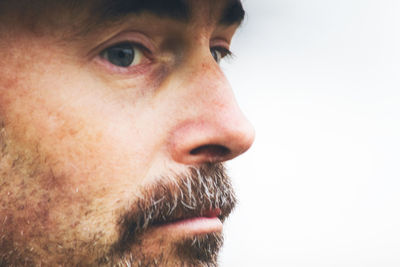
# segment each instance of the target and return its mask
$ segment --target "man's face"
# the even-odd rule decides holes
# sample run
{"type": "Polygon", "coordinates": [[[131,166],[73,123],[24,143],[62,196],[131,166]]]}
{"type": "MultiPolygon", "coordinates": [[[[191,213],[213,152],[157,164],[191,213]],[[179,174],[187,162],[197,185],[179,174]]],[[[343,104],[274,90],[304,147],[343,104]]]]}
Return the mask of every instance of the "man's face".
{"type": "Polygon", "coordinates": [[[232,0],[202,1],[90,1],[84,3],[65,1],[25,1],[5,1],[0,6],[0,265],[29,266],[37,265],[46,266],[143,266],[154,265],[175,266],[214,265],[221,242],[222,222],[234,207],[235,199],[229,180],[224,171],[222,163],[246,151],[253,141],[253,129],[240,112],[230,88],[218,64],[219,59],[227,54],[231,39],[242,17],[240,4],[232,0]]]}

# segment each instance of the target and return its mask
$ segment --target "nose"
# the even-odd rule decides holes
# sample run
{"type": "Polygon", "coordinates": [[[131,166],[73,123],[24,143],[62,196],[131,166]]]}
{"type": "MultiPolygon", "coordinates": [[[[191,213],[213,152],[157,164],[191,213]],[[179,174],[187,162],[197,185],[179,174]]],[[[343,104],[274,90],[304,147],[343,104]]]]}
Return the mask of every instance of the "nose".
{"type": "Polygon", "coordinates": [[[179,74],[180,84],[176,90],[181,93],[179,100],[176,100],[175,105],[179,106],[180,110],[177,115],[180,119],[172,133],[170,141],[170,151],[173,159],[177,162],[189,165],[193,165],[214,162],[222,162],[236,157],[249,149],[254,140],[254,128],[245,117],[241,111],[236,101],[231,88],[220,68],[211,56],[199,64],[192,63],[179,74]]]}

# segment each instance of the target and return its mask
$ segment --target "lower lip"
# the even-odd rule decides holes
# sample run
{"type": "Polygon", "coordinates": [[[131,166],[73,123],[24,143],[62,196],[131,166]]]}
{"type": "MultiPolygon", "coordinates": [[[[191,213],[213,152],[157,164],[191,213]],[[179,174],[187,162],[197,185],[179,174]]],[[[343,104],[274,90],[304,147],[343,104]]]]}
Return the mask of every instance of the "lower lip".
{"type": "Polygon", "coordinates": [[[155,227],[157,230],[161,230],[164,233],[166,233],[177,236],[175,237],[181,236],[198,235],[217,232],[221,232],[223,227],[222,223],[218,217],[197,217],[183,220],[182,220],[155,227]]]}

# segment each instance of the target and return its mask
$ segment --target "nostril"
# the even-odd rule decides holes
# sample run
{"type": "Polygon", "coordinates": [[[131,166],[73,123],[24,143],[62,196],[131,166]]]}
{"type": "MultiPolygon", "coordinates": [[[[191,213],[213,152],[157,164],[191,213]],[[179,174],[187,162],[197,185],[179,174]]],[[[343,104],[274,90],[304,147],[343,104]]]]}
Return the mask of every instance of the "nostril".
{"type": "Polygon", "coordinates": [[[205,146],[200,146],[190,151],[190,154],[193,155],[203,155],[209,157],[217,157],[215,158],[225,157],[231,153],[230,149],[227,148],[227,147],[219,145],[203,145],[205,146]]]}

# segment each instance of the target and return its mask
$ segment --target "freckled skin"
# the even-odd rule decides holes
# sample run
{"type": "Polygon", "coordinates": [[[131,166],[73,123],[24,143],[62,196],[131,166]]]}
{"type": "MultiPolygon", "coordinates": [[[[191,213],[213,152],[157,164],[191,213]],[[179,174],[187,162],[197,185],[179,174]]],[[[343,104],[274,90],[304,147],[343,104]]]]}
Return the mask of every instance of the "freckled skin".
{"type": "MultiPolygon", "coordinates": [[[[57,24],[57,31],[51,31],[51,24],[44,24],[43,34],[33,33],[22,24],[0,28],[0,267],[4,258],[16,266],[52,266],[85,262],[88,266],[118,238],[117,223],[119,212],[127,208],[140,194],[140,189],[155,182],[158,177],[187,171],[188,167],[211,162],[222,162],[237,156],[249,148],[254,138],[253,129],[240,112],[228,83],[210,53],[210,42],[216,38],[223,38],[229,44],[237,26],[226,27],[216,25],[216,19],[223,4],[192,2],[195,17],[187,24],[148,14],[127,18],[123,23],[102,29],[77,40],[61,40],[60,36],[68,35],[70,29],[57,24]],[[93,56],[87,56],[100,43],[123,31],[136,33],[140,29],[157,47],[150,65],[130,74],[116,73],[97,62],[100,50],[93,56]],[[231,152],[220,156],[211,150],[192,155],[189,151],[207,145],[224,146],[231,152]],[[96,251],[91,250],[96,243],[96,251]]],[[[154,236],[150,233],[144,236],[143,246],[134,248],[147,255],[162,255],[171,266],[176,266],[178,260],[169,244],[168,236],[154,236]]],[[[89,16],[83,12],[79,17],[89,16]]],[[[64,20],[72,19],[65,15],[64,20]]]]}

